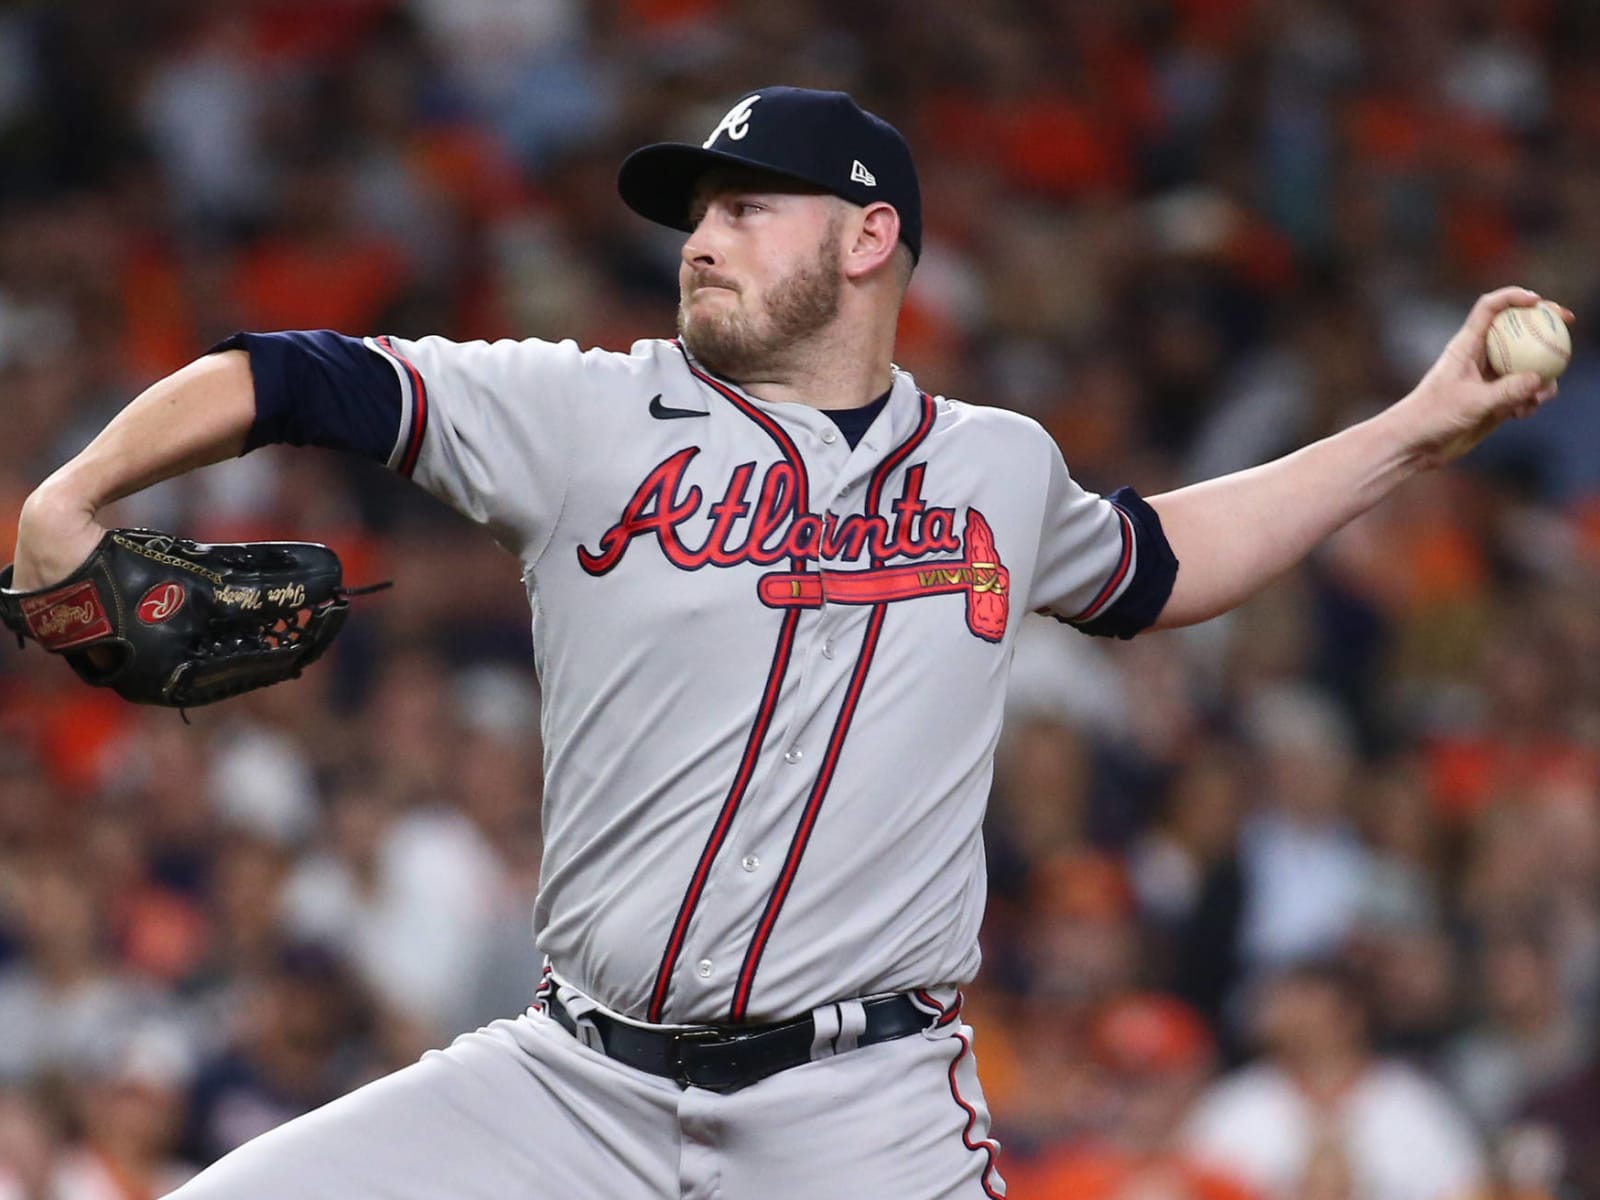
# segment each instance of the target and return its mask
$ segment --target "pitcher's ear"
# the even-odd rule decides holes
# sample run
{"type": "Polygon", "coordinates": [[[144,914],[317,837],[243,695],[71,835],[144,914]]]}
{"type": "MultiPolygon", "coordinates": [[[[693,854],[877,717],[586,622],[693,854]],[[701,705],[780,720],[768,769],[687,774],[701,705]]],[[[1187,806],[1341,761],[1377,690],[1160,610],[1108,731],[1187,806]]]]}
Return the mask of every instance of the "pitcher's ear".
{"type": "Polygon", "coordinates": [[[877,270],[892,257],[900,239],[900,220],[898,212],[888,203],[878,202],[861,209],[854,227],[854,236],[846,251],[846,275],[851,278],[859,278],[877,270]]]}

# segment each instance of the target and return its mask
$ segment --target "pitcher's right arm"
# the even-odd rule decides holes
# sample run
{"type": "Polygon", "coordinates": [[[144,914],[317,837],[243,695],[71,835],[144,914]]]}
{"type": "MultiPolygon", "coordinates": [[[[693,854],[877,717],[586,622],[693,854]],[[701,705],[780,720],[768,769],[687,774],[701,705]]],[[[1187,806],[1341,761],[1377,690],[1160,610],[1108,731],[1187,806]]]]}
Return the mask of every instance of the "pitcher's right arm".
{"type": "Polygon", "coordinates": [[[229,350],[200,358],[151,386],[129,403],[86,448],[37,486],[24,504],[19,521],[13,587],[23,591],[41,588],[67,576],[89,556],[105,531],[97,516],[105,505],[184,472],[241,454],[257,414],[250,358],[243,350],[229,350]]]}

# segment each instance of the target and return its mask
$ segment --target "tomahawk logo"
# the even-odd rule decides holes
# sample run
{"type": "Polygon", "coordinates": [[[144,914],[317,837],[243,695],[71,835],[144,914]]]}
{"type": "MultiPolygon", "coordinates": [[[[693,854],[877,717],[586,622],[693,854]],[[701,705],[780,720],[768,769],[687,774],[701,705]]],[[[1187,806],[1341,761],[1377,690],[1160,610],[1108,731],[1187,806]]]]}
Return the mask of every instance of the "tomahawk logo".
{"type": "Polygon", "coordinates": [[[725,131],[730,140],[739,141],[748,135],[751,110],[755,103],[761,99],[761,95],[753,95],[743,99],[727,112],[703,144],[703,148],[710,148],[725,131]]]}
{"type": "Polygon", "coordinates": [[[757,591],[763,603],[776,608],[818,608],[826,603],[866,605],[913,599],[925,596],[953,594],[964,595],[968,630],[983,640],[1000,643],[1006,630],[1009,608],[1010,573],[999,560],[991,527],[978,509],[969,509],[965,528],[964,558],[901,566],[879,566],[865,569],[770,572],[760,578],[757,591]]]}

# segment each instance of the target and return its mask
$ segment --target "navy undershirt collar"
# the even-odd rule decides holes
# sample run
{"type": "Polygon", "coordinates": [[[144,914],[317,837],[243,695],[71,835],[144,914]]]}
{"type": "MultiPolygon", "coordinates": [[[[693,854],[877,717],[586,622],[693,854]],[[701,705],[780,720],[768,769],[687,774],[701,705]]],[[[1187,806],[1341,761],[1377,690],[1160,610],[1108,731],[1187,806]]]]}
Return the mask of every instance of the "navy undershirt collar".
{"type": "Polygon", "coordinates": [[[893,389],[892,385],[884,393],[865,406],[850,409],[822,410],[836,425],[844,435],[850,447],[855,448],[885,406],[893,389]]]}

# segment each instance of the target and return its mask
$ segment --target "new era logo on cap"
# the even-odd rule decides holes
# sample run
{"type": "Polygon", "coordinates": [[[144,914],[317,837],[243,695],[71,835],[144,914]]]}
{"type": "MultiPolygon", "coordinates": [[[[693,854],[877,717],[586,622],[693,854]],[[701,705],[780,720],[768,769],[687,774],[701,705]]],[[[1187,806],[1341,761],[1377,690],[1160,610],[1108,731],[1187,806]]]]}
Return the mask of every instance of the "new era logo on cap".
{"type": "Polygon", "coordinates": [[[636,150],[623,164],[618,177],[619,192],[630,208],[654,222],[691,232],[690,207],[700,177],[717,167],[748,167],[818,188],[860,206],[888,202],[900,216],[901,240],[918,256],[921,248],[921,211],[919,186],[909,147],[893,126],[859,107],[847,93],[774,86],[745,95],[721,117],[702,144],[662,143],[636,150]]]}

